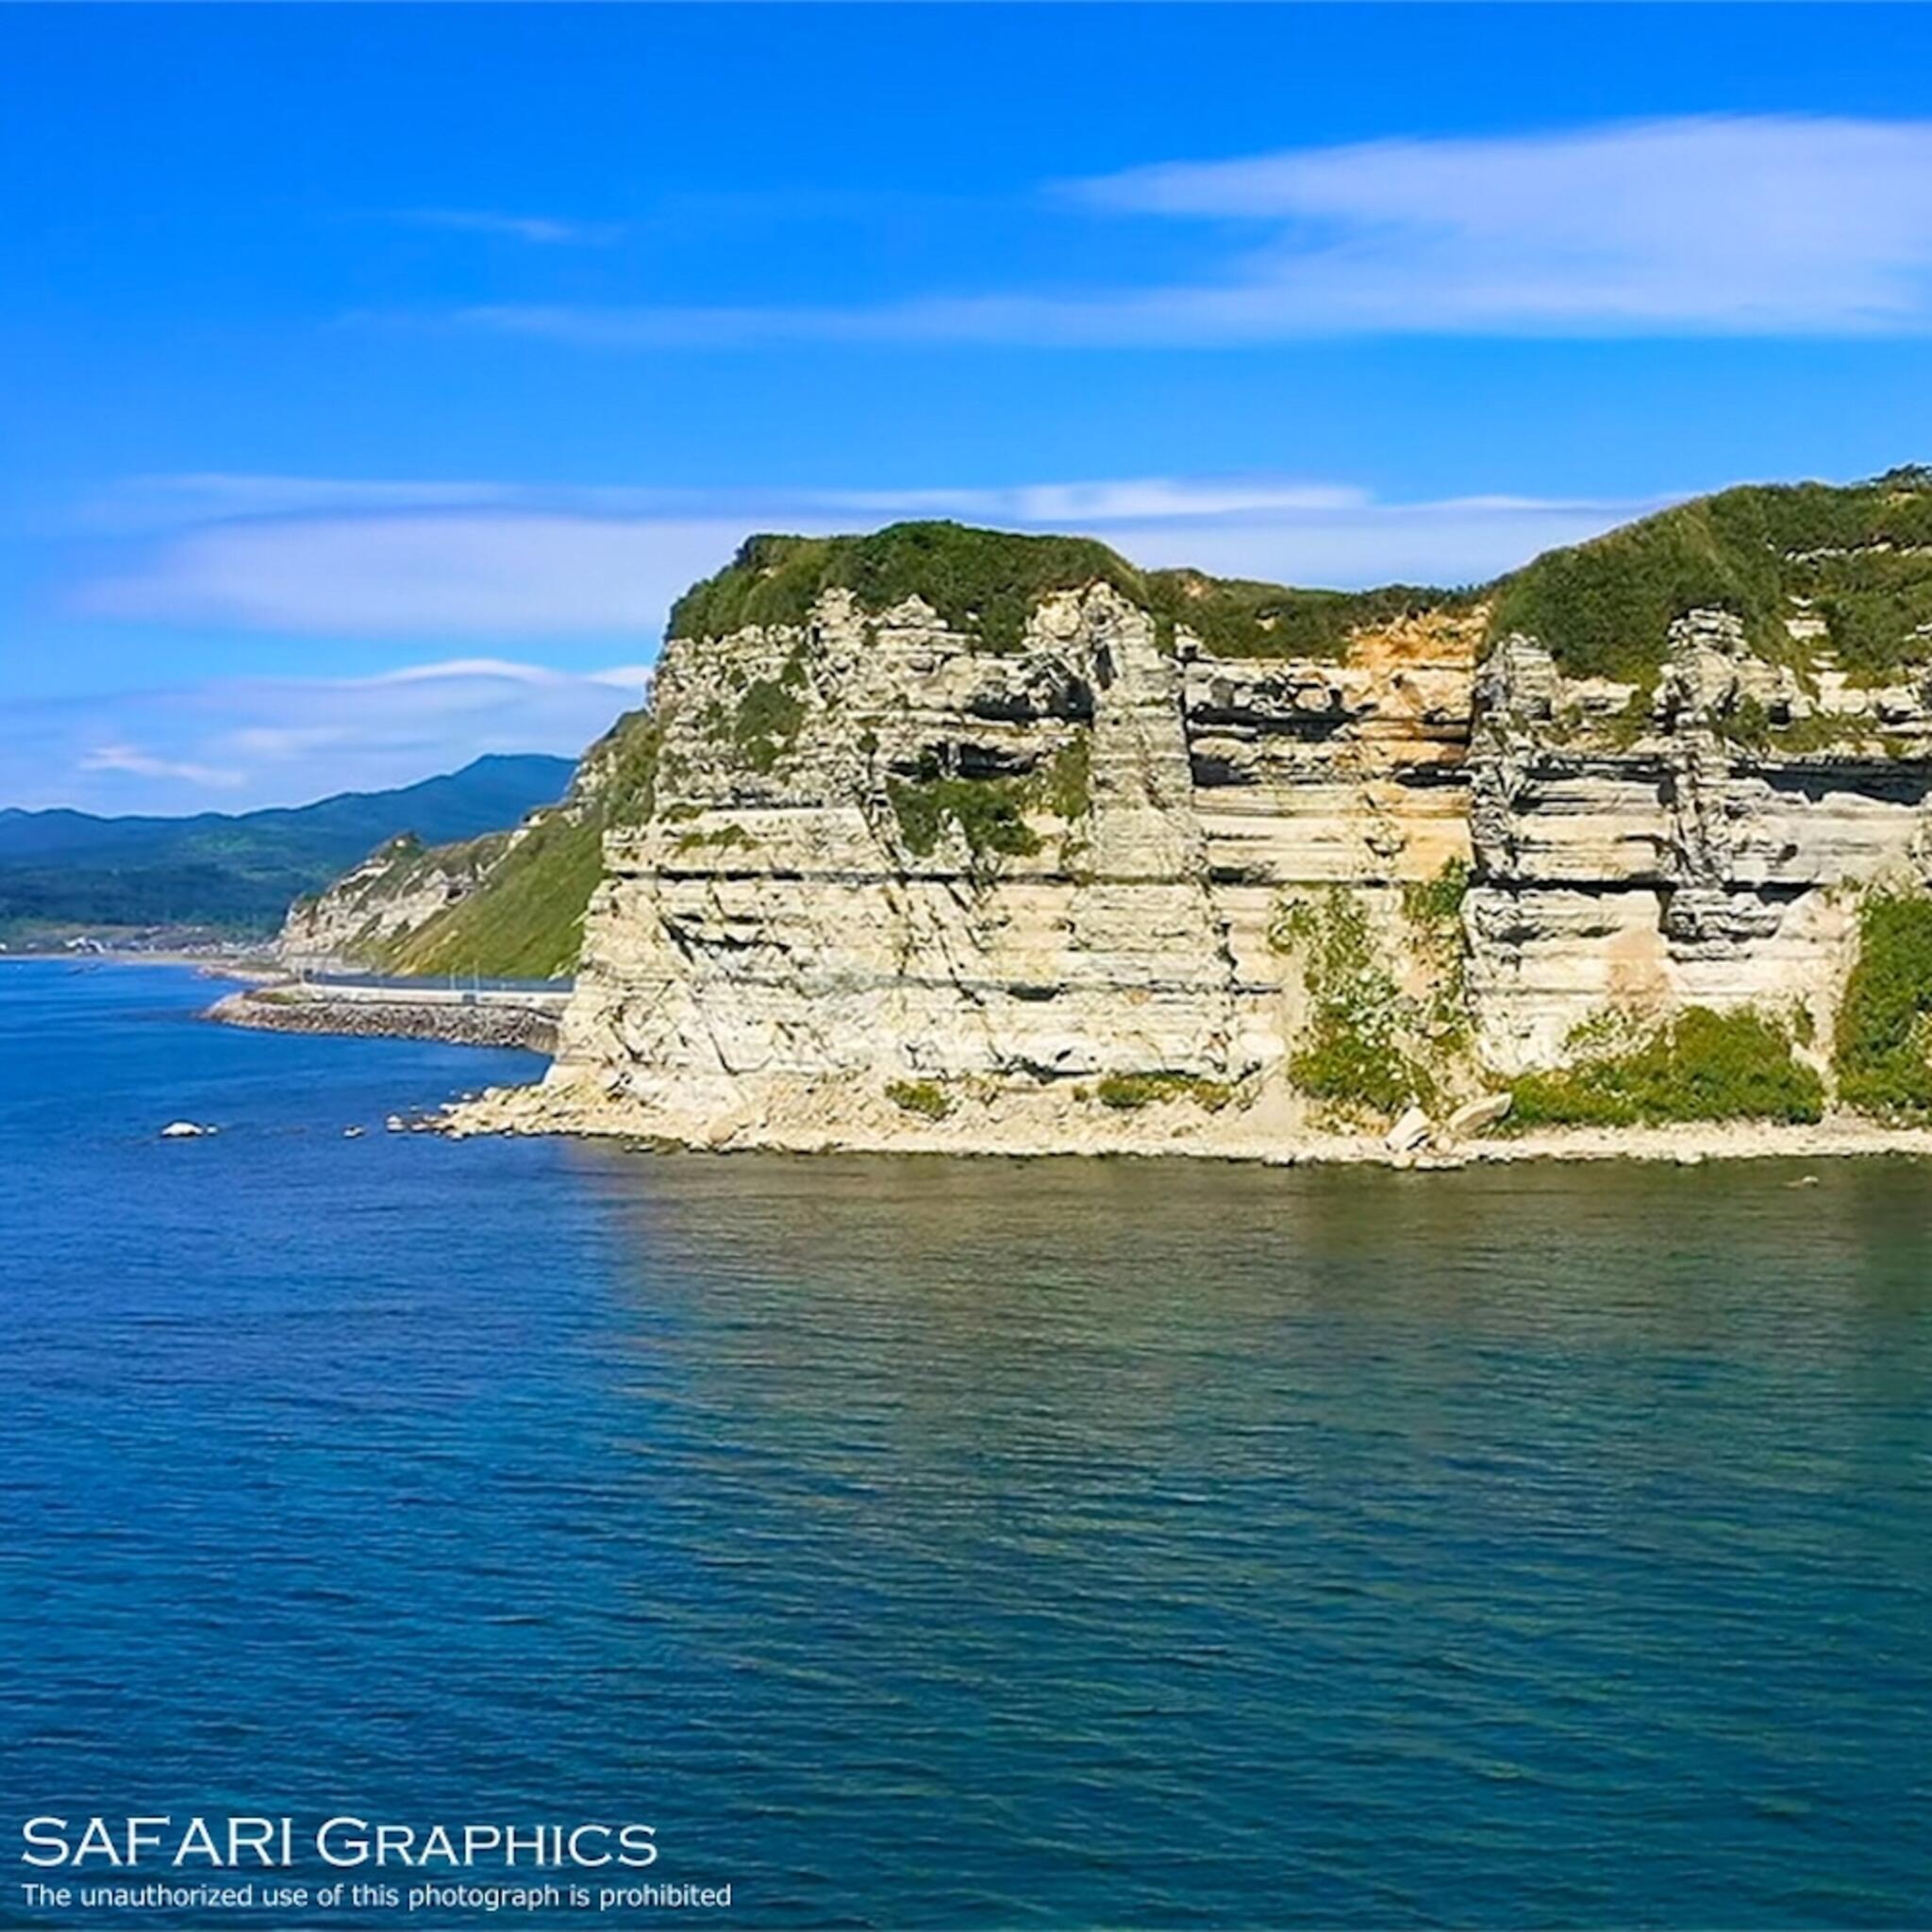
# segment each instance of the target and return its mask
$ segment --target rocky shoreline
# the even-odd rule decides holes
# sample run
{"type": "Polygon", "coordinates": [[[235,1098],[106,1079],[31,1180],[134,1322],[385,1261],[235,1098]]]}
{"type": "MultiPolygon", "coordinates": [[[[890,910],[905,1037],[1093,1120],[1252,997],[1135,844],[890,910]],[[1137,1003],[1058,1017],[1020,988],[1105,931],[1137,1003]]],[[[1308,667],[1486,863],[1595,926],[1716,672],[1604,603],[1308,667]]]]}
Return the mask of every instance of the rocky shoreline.
{"type": "Polygon", "coordinates": [[[481,1134],[565,1135],[720,1152],[915,1154],[1020,1158],[1083,1156],[1172,1157],[1248,1161],[1275,1166],[1368,1164],[1422,1172],[1457,1169],[1475,1162],[1630,1159],[1694,1165],[1716,1160],[1774,1158],[1803,1160],[1860,1156],[1932,1157],[1932,1129],[1890,1127],[1841,1113],[1812,1124],[1707,1123],[1644,1128],[1556,1128],[1455,1135],[1432,1123],[1408,1145],[1396,1134],[1319,1132],[1285,1118],[1265,1094],[1252,1106],[1206,1112],[1184,1100],[1119,1112],[1056,1095],[1000,1095],[939,1120],[916,1120],[891,1104],[861,1100],[851,1089],[816,1091],[795,1082],[722,1116],[638,1103],[602,1078],[559,1070],[547,1080],[524,1087],[495,1089],[446,1108],[434,1124],[454,1138],[481,1134]]]}

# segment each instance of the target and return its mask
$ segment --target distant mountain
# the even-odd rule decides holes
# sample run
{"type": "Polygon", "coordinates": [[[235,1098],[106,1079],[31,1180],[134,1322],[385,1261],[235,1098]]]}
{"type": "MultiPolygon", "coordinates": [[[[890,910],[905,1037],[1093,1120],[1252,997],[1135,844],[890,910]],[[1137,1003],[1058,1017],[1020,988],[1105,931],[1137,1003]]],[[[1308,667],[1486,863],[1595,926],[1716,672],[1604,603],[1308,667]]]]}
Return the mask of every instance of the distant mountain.
{"type": "Polygon", "coordinates": [[[541,755],[482,757],[458,772],[389,791],[340,793],[307,806],[236,814],[207,813],[186,818],[103,817],[72,810],[0,809],[0,934],[198,925],[245,937],[273,931],[292,897],[317,888],[386,841],[406,831],[431,844],[465,840],[513,824],[531,809],[558,801],[572,776],[572,760],[541,755]]]}

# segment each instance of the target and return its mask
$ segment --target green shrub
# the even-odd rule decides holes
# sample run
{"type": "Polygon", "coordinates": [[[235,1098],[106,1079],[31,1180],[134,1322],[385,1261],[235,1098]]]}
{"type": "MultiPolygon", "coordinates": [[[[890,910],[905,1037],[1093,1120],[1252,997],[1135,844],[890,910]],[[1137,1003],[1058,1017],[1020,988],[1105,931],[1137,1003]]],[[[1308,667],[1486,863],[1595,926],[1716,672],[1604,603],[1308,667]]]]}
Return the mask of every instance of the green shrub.
{"type": "Polygon", "coordinates": [[[1107,1074],[1095,1083],[1094,1095],[1102,1105],[1116,1110],[1136,1110],[1153,1105],[1186,1099],[1210,1112],[1223,1110],[1236,1097],[1233,1085],[1174,1072],[1107,1074]]]}
{"type": "Polygon", "coordinates": [[[1407,882],[1401,891],[1405,917],[1413,924],[1437,932],[1455,931],[1459,939],[1461,908],[1471,882],[1472,869],[1468,860],[1457,856],[1448,858],[1431,880],[1407,882]]]}
{"type": "Polygon", "coordinates": [[[732,735],[735,745],[755,771],[770,773],[782,752],[791,748],[802,725],[806,707],[791,688],[788,666],[788,677],[779,680],[762,679],[752,682],[740,697],[733,719],[732,735]]]}
{"type": "Polygon", "coordinates": [[[1084,817],[1091,808],[1091,732],[1083,729],[1056,754],[1044,775],[1043,793],[1045,803],[1058,817],[1070,822],[1084,817]]]}
{"type": "Polygon", "coordinates": [[[1423,1041],[1430,1029],[1430,1013],[1403,992],[1385,962],[1360,897],[1338,886],[1318,902],[1300,901],[1283,908],[1269,935],[1277,951],[1299,953],[1310,1018],[1289,1063],[1290,1077],[1300,1091],[1342,1113],[1392,1116],[1412,1103],[1433,1106],[1439,1083],[1424,1057],[1423,1041]]]}
{"type": "Polygon", "coordinates": [[[624,715],[587,752],[580,771],[592,781],[594,808],[608,825],[639,824],[651,817],[655,805],[661,735],[656,717],[649,710],[640,709],[624,715]]]}
{"type": "Polygon", "coordinates": [[[704,850],[755,849],[757,841],[741,826],[733,823],[708,833],[684,833],[675,840],[674,849],[678,854],[683,855],[704,850]]]}
{"type": "Polygon", "coordinates": [[[916,1081],[895,1080],[888,1084],[885,1091],[888,1098],[902,1110],[936,1122],[943,1119],[952,1111],[953,1102],[938,1082],[929,1079],[916,1081]]]}
{"type": "Polygon", "coordinates": [[[1431,991],[1423,1006],[1425,1029],[1431,1047],[1438,1052],[1457,1051],[1469,1045],[1472,1030],[1467,988],[1467,943],[1460,913],[1473,877],[1469,860],[1452,856],[1431,879],[1405,884],[1402,894],[1404,916],[1410,927],[1417,958],[1428,968],[1431,991]]]}
{"type": "Polygon", "coordinates": [[[1849,977],[1837,1023],[1834,1058],[1840,1098],[1853,1108],[1885,1116],[1924,1116],[1932,1112],[1932,899],[1921,894],[1876,892],[1867,897],[1861,909],[1859,957],[1849,977]]]}
{"type": "Polygon", "coordinates": [[[1029,855],[1040,850],[1040,842],[1023,816],[1027,801],[1024,780],[994,778],[973,779],[937,776],[908,781],[889,780],[887,791],[906,847],[918,857],[931,856],[950,824],[958,825],[975,864],[993,861],[997,857],[1029,855]]]}
{"type": "Polygon", "coordinates": [[[1824,1086],[1815,1071],[1793,1058],[1789,1035],[1776,1021],[1749,1008],[1722,1012],[1692,1007],[1625,1045],[1628,1027],[1579,1028],[1572,1044],[1583,1057],[1571,1068],[1526,1075],[1515,1082],[1507,1130],[1562,1124],[1623,1126],[1752,1119],[1794,1123],[1818,1121],[1824,1112],[1824,1086]]]}

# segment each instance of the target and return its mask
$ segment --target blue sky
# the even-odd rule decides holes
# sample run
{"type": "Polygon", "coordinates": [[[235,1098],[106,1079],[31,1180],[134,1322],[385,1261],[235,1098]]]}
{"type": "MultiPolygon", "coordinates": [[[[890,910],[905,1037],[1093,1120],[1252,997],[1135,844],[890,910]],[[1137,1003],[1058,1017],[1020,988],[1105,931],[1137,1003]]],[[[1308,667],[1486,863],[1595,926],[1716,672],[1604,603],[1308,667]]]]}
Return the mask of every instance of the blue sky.
{"type": "Polygon", "coordinates": [[[753,528],[860,528],[911,513],[1095,531],[1135,558],[1311,582],[1474,579],[1671,497],[1748,477],[1857,477],[1932,452],[1932,15],[1907,7],[791,8],[0,8],[0,803],[129,810],[232,809],[414,778],[488,749],[575,750],[639,691],[669,598],[753,528]]]}

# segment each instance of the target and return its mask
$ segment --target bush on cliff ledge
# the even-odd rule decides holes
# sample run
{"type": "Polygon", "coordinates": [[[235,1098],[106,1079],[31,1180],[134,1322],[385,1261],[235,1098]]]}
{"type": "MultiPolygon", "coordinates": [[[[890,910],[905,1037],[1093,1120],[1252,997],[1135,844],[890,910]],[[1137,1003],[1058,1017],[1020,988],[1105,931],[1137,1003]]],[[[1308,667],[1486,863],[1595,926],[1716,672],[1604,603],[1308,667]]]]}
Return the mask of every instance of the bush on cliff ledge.
{"type": "Polygon", "coordinates": [[[1867,897],[1860,914],[1860,954],[1847,984],[1837,1024],[1834,1058],[1840,1096],[1847,1106],[1882,1116],[1922,1117],[1932,1113],[1932,899],[1923,895],[1881,892],[1867,897]]]}
{"type": "Polygon", "coordinates": [[[1027,823],[1024,811],[1030,801],[1024,780],[1008,778],[966,778],[938,775],[908,781],[888,780],[887,792],[907,850],[919,857],[929,857],[937,848],[950,824],[958,826],[975,866],[992,867],[1000,857],[1029,855],[1040,851],[1040,841],[1027,823]]]}
{"type": "Polygon", "coordinates": [[[1583,1057],[1570,1068],[1526,1075],[1514,1084],[1509,1131],[1550,1125],[1629,1126],[1737,1120],[1810,1123],[1823,1117],[1824,1084],[1815,1071],[1793,1058],[1789,1036],[1776,1022],[1748,1008],[1725,1012],[1692,1007],[1625,1046],[1615,1028],[1582,1028],[1574,1038],[1583,1057]]]}
{"type": "Polygon", "coordinates": [[[1308,1008],[1307,1024],[1288,1066],[1294,1086],[1345,1120],[1369,1114],[1391,1118],[1412,1103],[1433,1108],[1439,1096],[1438,1078],[1427,1062],[1432,1016],[1423,1004],[1405,993],[1390,969],[1387,943],[1374,932],[1360,895],[1337,886],[1317,901],[1292,901],[1280,910],[1268,935],[1275,951],[1299,956],[1308,1008]]]}

